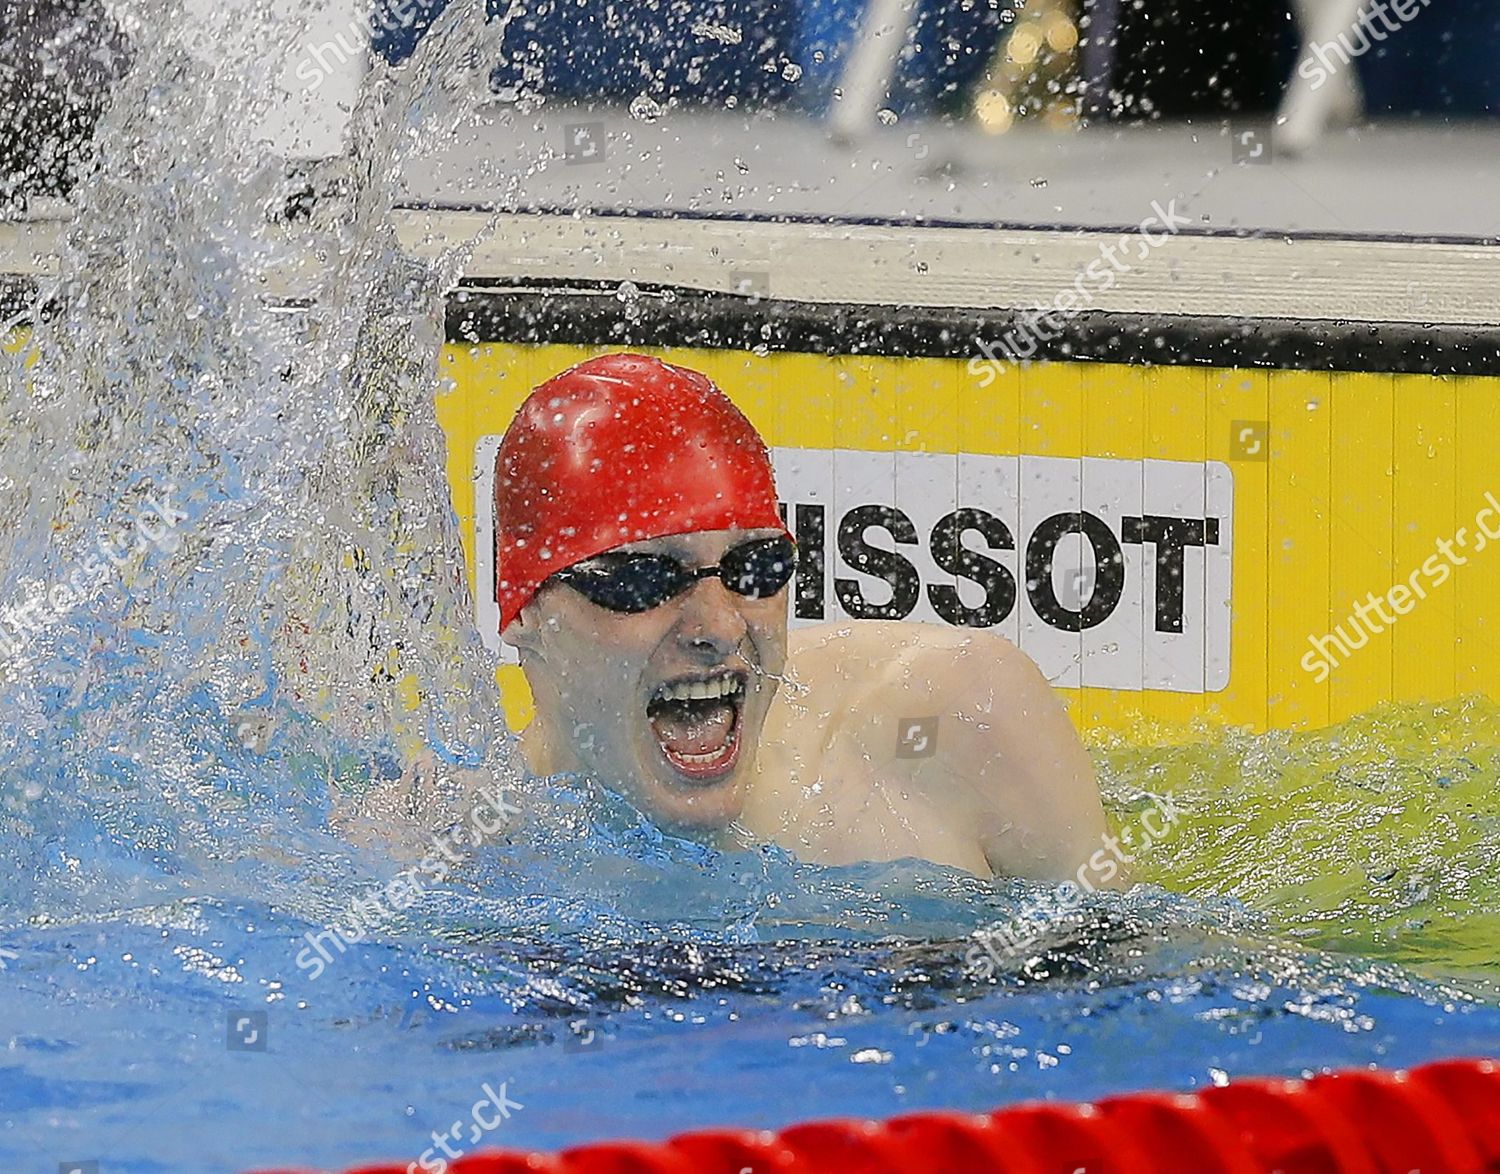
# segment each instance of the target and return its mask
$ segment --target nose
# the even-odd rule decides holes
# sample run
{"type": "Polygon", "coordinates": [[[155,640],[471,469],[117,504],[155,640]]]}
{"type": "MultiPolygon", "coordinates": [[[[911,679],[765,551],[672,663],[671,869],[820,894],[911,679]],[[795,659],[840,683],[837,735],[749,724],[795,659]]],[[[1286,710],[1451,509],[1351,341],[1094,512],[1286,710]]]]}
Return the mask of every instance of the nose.
{"type": "Polygon", "coordinates": [[[677,639],[683,648],[705,663],[713,663],[723,660],[739,647],[747,631],[747,625],[732,595],[717,577],[700,580],[683,596],[677,628],[677,639]]]}

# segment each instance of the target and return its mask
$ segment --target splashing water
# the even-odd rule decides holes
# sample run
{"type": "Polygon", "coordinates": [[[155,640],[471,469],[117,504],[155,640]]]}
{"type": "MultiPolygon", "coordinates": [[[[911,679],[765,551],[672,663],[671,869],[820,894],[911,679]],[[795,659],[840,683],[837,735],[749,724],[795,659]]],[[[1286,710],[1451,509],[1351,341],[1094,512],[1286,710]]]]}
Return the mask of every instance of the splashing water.
{"type": "Polygon", "coordinates": [[[1266,913],[1275,932],[1318,947],[1395,959],[1443,974],[1470,973],[1493,984],[1500,971],[1500,706],[1477,697],[1432,706],[1389,704],[1326,731],[1262,735],[1223,734],[1194,746],[1170,749],[1117,746],[1105,752],[1106,768],[1122,801],[1137,787],[1170,787],[1191,812],[1172,837],[1143,862],[1145,876],[1177,892],[1232,896],[1266,913]]]}
{"type": "MultiPolygon", "coordinates": [[[[426,57],[372,80],[355,115],[339,214],[300,229],[267,218],[285,188],[285,166],[252,137],[268,79],[255,69],[210,71],[171,35],[138,37],[143,53],[98,133],[96,175],[81,189],[51,303],[57,311],[36,333],[29,387],[13,382],[1,459],[7,515],[15,519],[2,590],[15,601],[82,582],[81,598],[26,640],[5,681],[7,770],[24,801],[10,811],[28,841],[85,890],[100,870],[155,864],[180,877],[184,863],[223,852],[231,825],[271,832],[297,793],[305,816],[357,802],[347,758],[400,763],[426,749],[444,765],[504,769],[505,743],[484,654],[453,619],[464,606],[432,407],[431,357],[438,346],[441,294],[463,259],[457,249],[423,266],[402,255],[388,214],[389,192],[415,125],[440,134],[463,113],[481,79],[461,74],[496,31],[455,14],[426,57]],[[109,543],[143,513],[171,521],[170,541],[119,554],[109,543]],[[65,841],[93,834],[90,868],[65,841]]],[[[213,32],[224,60],[280,62],[286,54],[269,29],[225,11],[213,32]]],[[[255,856],[260,837],[240,835],[238,845],[255,856]]]]}
{"type": "Polygon", "coordinates": [[[8,862],[0,914],[0,1151],[11,1163],[94,1158],[111,1170],[241,1169],[256,1164],[411,1160],[492,1081],[525,1105],[491,1142],[543,1146],[714,1123],[774,1125],[812,1114],[886,1113],[927,1104],[977,1108],[1036,1094],[1081,1097],[1147,1084],[1183,1087],[1231,1073],[1500,1050],[1494,967],[1500,826],[1493,783],[1500,730],[1493,708],[1385,713],[1319,736],[1219,737],[1187,751],[1105,750],[1111,817],[1123,829],[1150,795],[1173,791],[1186,817],[1138,866],[1138,879],[1166,883],[1091,897],[987,956],[968,935],[983,927],[1020,927],[1047,892],[1022,881],[989,882],[914,861],[821,869],[759,844],[723,852],[666,837],[622,803],[568,779],[528,783],[515,769],[488,654],[474,637],[432,398],[443,303],[472,242],[405,253],[389,213],[405,158],[423,140],[450,134],[482,99],[504,26],[454,6],[400,69],[377,68],[354,111],[350,149],[310,222],[280,221],[288,174],[253,130],[294,35],[261,11],[222,10],[195,56],[174,10],[140,10],[137,60],[105,117],[45,310],[6,390],[0,505],[7,515],[0,608],[43,602],[6,644],[0,729],[0,858],[8,862]],[[463,848],[453,870],[356,920],[352,915],[439,843],[463,848]],[[481,843],[457,837],[478,790],[501,786],[525,817],[481,843]],[[1449,745],[1434,756],[1427,726],[1445,730],[1449,745]]]}

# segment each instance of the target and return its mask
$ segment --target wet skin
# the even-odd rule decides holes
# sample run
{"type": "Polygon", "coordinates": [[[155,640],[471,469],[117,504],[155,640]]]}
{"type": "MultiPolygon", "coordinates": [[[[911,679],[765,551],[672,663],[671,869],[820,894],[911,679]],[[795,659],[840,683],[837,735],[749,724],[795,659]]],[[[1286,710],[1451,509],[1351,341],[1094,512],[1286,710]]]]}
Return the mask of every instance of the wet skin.
{"type": "MultiPolygon", "coordinates": [[[[532,771],[587,773],[624,794],[657,822],[701,839],[742,831],[781,843],[805,859],[829,863],[920,857],[986,875],[995,872],[1048,878],[1069,876],[1098,849],[1106,829],[1092,767],[1061,704],[1033,662],[1005,639],[986,632],[923,624],[867,621],[813,626],[788,635],[786,588],[771,598],[747,599],[710,577],[656,608],[635,615],[609,612],[562,584],[547,584],[503,634],[518,647],[538,713],[521,742],[532,771]],[[738,678],[732,739],[736,742],[703,768],[674,757],[651,717],[667,687],[722,678],[727,672],[738,678]],[[927,744],[911,737],[913,719],[932,724],[927,744]]],[[[674,536],[619,548],[674,556],[690,567],[715,565],[727,548],[774,532],[732,530],[674,536]]]]}
{"type": "MultiPolygon", "coordinates": [[[[654,609],[636,614],[611,613],[563,584],[547,583],[503,635],[517,647],[535,698],[537,717],[522,739],[529,766],[539,773],[584,772],[621,791],[657,821],[681,830],[703,832],[723,828],[741,815],[777,678],[785,669],[787,637],[786,593],[757,600],[735,594],[716,578],[708,578],[654,609]],[[741,681],[733,734],[739,749],[729,769],[698,777],[675,766],[649,721],[648,710],[665,685],[714,679],[729,672],[741,681]]],[[[713,566],[729,547],[777,532],[732,530],[674,536],[620,547],[622,551],[670,555],[691,567],[713,566]]]]}

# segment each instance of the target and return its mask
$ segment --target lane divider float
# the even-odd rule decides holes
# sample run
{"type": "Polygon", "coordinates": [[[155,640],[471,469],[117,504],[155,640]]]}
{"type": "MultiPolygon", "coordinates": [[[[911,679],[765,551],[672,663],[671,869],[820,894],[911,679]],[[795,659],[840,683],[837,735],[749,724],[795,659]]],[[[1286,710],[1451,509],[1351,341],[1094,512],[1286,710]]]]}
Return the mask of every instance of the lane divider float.
{"type": "MultiPolygon", "coordinates": [[[[1025,1103],[982,1115],[946,1111],[906,1114],[883,1122],[841,1119],[798,1124],[777,1132],[734,1130],[693,1131],[657,1144],[625,1141],[579,1146],[554,1154],[512,1151],[478,1153],[447,1162],[448,1174],[790,1174],[1307,1174],[1500,1174],[1500,1061],[1449,1058],[1404,1071],[1347,1070],[1301,1079],[1247,1078],[1185,1094],[1144,1092],[1109,1097],[1092,1104],[1025,1103]]],[[[357,1167],[345,1174],[406,1174],[420,1169],[415,1162],[357,1167]]],[[[261,1174],[308,1174],[288,1169],[261,1174]]]]}

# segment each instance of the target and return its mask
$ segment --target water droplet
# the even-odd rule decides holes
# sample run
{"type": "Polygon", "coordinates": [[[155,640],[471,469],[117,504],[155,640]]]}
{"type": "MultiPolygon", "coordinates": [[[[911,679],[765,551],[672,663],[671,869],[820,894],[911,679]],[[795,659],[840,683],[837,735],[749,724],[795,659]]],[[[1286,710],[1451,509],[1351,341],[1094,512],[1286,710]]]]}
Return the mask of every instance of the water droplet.
{"type": "Polygon", "coordinates": [[[631,103],[629,107],[629,112],[632,117],[643,122],[653,122],[662,116],[665,112],[663,107],[649,96],[643,93],[637,96],[631,103]]]}

